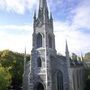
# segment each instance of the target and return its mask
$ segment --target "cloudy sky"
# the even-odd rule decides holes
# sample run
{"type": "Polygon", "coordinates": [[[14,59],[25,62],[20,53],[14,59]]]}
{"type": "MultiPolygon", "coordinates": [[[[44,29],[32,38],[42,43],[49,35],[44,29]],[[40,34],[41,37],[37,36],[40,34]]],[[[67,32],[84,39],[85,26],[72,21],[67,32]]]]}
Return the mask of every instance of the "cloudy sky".
{"type": "MultiPolygon", "coordinates": [[[[68,44],[70,53],[74,52],[75,53],[79,54],[79,56],[82,52],[83,54],[90,51],[90,0],[47,0],[50,13],[51,12],[52,12],[54,20],[54,31],[56,38],[56,49],[58,53],[64,54],[65,52],[65,40],[67,39],[68,44]]],[[[33,14],[35,9],[38,10],[38,1],[40,0],[0,0],[0,50],[7,49],[9,49],[18,52],[24,52],[25,45],[29,54],[31,51],[32,46],[32,42],[33,24],[33,14]]]]}

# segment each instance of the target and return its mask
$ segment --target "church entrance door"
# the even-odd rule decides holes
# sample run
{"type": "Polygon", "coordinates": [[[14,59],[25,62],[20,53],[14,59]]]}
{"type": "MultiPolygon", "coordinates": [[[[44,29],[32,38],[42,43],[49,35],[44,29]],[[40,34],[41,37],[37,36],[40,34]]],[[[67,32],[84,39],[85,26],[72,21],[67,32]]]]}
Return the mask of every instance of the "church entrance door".
{"type": "Polygon", "coordinates": [[[44,90],[44,86],[40,83],[37,85],[37,89],[35,90],[44,90]]]}

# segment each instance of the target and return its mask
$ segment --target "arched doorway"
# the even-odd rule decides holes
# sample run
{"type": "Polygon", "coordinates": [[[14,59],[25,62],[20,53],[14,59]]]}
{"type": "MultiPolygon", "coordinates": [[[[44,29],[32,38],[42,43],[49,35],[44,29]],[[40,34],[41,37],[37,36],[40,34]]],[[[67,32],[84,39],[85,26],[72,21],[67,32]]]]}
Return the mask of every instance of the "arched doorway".
{"type": "Polygon", "coordinates": [[[44,90],[44,86],[40,83],[38,83],[36,90],[44,90]]]}
{"type": "Polygon", "coordinates": [[[58,71],[57,74],[57,90],[63,90],[63,75],[61,71],[58,71]]]}

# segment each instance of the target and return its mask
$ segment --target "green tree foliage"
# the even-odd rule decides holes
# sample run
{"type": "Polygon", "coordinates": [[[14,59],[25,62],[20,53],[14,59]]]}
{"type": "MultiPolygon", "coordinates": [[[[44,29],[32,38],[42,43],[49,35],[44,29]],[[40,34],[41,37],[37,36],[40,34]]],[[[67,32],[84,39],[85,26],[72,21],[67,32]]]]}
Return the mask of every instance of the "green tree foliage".
{"type": "Polygon", "coordinates": [[[7,71],[9,70],[5,68],[0,65],[0,90],[8,90],[9,85],[10,87],[11,81],[11,76],[9,71],[7,71]]]}
{"type": "MultiPolygon", "coordinates": [[[[21,84],[22,86],[22,82],[23,68],[23,64],[24,60],[23,62],[24,58],[24,54],[17,53],[7,50],[3,50],[5,51],[0,52],[0,61],[1,65],[5,68],[9,68],[8,69],[12,77],[11,87],[12,85],[14,89],[19,90],[20,90],[21,84]]],[[[28,56],[27,59],[29,56],[28,54],[28,56]]],[[[29,57],[29,59],[30,59],[30,58],[29,57]]],[[[0,88],[0,90],[1,90],[1,89],[0,88]]]]}
{"type": "Polygon", "coordinates": [[[82,59],[83,58],[79,56],[74,53],[72,53],[71,59],[75,61],[78,60],[76,61],[81,61],[82,59]]]}
{"type": "Polygon", "coordinates": [[[77,60],[77,55],[74,53],[72,53],[72,57],[71,55],[72,60],[77,60]]]}
{"type": "MultiPolygon", "coordinates": [[[[90,90],[90,68],[88,68],[90,67],[86,68],[85,72],[86,76],[86,85],[85,90],[90,90]]],[[[89,62],[90,62],[90,52],[89,52],[87,53],[86,53],[84,57],[84,61],[89,62]]]]}

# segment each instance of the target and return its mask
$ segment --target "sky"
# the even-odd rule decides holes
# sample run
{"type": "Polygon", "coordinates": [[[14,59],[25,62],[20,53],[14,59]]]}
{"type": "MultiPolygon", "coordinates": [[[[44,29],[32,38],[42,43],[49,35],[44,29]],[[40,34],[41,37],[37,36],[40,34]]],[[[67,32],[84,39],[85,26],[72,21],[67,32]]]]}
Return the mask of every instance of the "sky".
{"type": "MultiPolygon", "coordinates": [[[[57,52],[63,54],[64,56],[65,52],[65,41],[67,40],[68,45],[70,53],[75,53],[79,55],[82,53],[83,54],[90,52],[90,0],[47,0],[49,11],[50,12],[52,12],[54,21],[54,29],[56,48],[57,52]]],[[[39,0],[0,0],[0,50],[8,49],[13,51],[23,53],[26,46],[27,52],[27,53],[31,53],[32,46],[32,42],[33,24],[33,14],[35,10],[38,12],[38,8],[39,0]]]]}

